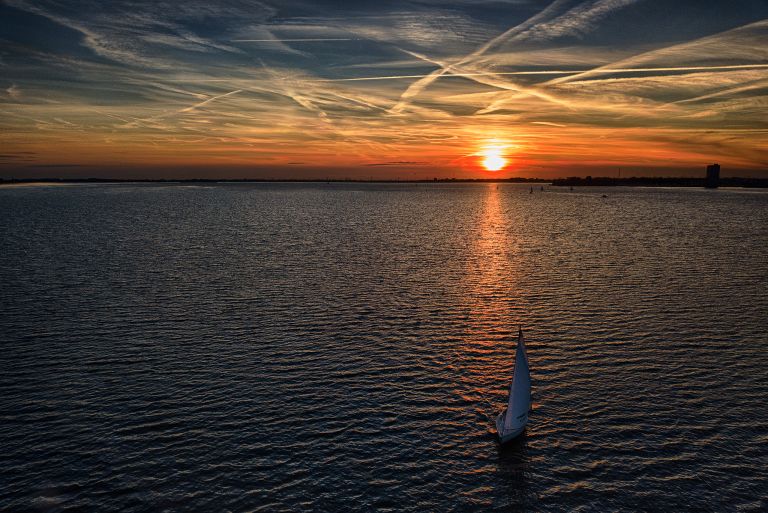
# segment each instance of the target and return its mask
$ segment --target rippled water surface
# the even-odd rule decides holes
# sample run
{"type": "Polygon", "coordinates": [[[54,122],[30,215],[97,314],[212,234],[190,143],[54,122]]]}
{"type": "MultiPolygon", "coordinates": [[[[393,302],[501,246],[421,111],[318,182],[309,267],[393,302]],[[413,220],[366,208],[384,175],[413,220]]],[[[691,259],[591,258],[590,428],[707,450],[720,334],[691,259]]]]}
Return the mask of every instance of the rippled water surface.
{"type": "Polygon", "coordinates": [[[0,510],[270,511],[767,511],[768,500],[768,194],[748,191],[632,188],[530,191],[528,186],[484,184],[478,185],[231,184],[210,186],[88,185],[0,189],[0,368],[0,510]],[[518,323],[526,329],[535,403],[526,435],[503,450],[496,443],[491,422],[506,400],[518,323]]]}

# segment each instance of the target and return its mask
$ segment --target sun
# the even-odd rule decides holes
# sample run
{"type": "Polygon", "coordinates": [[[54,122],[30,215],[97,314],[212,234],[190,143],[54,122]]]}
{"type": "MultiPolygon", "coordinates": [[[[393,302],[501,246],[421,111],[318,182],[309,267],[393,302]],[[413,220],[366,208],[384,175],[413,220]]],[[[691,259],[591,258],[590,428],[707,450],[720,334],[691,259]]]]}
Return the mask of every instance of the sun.
{"type": "Polygon", "coordinates": [[[514,147],[510,142],[497,138],[493,138],[480,142],[477,153],[472,154],[478,159],[474,161],[488,172],[497,172],[507,167],[510,163],[507,157],[509,153],[514,147]]]}
{"type": "Polygon", "coordinates": [[[502,169],[507,165],[507,160],[498,154],[488,154],[485,158],[482,163],[486,170],[491,171],[497,171],[502,169]]]}

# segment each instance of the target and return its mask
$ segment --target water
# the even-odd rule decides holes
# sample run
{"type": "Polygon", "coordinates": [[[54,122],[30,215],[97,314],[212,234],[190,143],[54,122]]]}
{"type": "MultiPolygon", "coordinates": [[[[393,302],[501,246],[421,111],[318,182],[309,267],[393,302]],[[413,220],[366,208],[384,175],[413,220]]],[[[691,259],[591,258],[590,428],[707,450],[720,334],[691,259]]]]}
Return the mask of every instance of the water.
{"type": "Polygon", "coordinates": [[[0,189],[0,314],[2,342],[0,357],[0,511],[114,510],[153,511],[765,511],[768,507],[768,257],[768,194],[748,191],[631,188],[530,191],[527,185],[232,184],[215,186],[89,185],[0,189]],[[499,449],[491,427],[506,398],[518,323],[526,328],[534,392],[534,411],[525,437],[499,449]]]}

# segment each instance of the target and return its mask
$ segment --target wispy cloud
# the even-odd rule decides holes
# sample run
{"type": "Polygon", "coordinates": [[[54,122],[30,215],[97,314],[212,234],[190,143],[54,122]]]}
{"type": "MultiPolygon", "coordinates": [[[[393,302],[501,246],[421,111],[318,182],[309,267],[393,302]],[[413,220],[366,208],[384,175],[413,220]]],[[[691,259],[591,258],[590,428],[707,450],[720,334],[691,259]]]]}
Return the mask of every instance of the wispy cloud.
{"type": "Polygon", "coordinates": [[[178,113],[183,113],[190,112],[217,100],[240,93],[242,90],[238,89],[222,94],[210,97],[200,102],[185,108],[179,110],[178,113]]]}
{"type": "MultiPolygon", "coordinates": [[[[543,10],[525,21],[510,28],[485,43],[467,55],[452,63],[445,63],[437,70],[411,84],[401,95],[398,103],[391,109],[390,113],[399,114],[408,106],[410,101],[436,80],[447,73],[466,73],[472,70],[471,66],[488,51],[503,44],[526,39],[547,39],[560,36],[585,32],[601,18],[612,11],[631,4],[639,0],[600,0],[575,7],[558,16],[562,9],[569,4],[568,0],[556,0],[543,10]]],[[[508,82],[507,88],[513,90],[521,89],[508,82]]],[[[471,78],[483,76],[479,74],[466,75],[471,78]]],[[[496,84],[500,83],[497,79],[496,84]]]]}
{"type": "Polygon", "coordinates": [[[428,162],[420,161],[393,161],[389,162],[381,162],[364,164],[369,167],[386,166],[405,166],[420,165],[424,165],[428,162]]]}
{"type": "MultiPolygon", "coordinates": [[[[461,73],[457,72],[445,75],[445,79],[453,77],[459,78],[480,77],[492,75],[501,76],[535,76],[558,75],[581,75],[588,74],[592,75],[607,74],[614,75],[627,74],[671,72],[694,71],[726,71],[742,69],[768,69],[768,64],[746,64],[742,65],[708,66],[651,67],[639,68],[602,68],[598,70],[592,69],[568,70],[552,70],[518,71],[505,72],[501,71],[489,72],[461,73]]],[[[357,77],[330,79],[321,79],[320,82],[346,82],[367,81],[398,80],[428,77],[432,74],[416,74],[414,75],[392,75],[357,77]]]]}
{"type": "Polygon", "coordinates": [[[275,42],[321,42],[344,41],[351,41],[356,40],[351,38],[292,38],[288,39],[284,38],[279,39],[275,38],[273,39],[234,39],[230,41],[235,42],[268,42],[266,43],[275,42]]]}
{"type": "Polygon", "coordinates": [[[489,139],[505,141],[517,170],[581,163],[587,165],[641,160],[648,165],[692,165],[717,158],[727,165],[757,168],[766,160],[759,155],[768,149],[768,126],[763,118],[768,102],[768,5],[752,0],[734,0],[728,11],[688,0],[672,3],[655,0],[556,0],[544,5],[529,1],[487,2],[419,0],[339,6],[335,2],[291,0],[277,4],[247,0],[182,2],[129,0],[111,2],[36,0],[6,0],[3,6],[45,17],[48,29],[29,28],[38,40],[3,41],[3,76],[0,80],[0,143],[6,156],[30,150],[37,162],[55,164],[69,154],[73,164],[93,165],[110,161],[172,163],[182,159],[199,162],[308,166],[328,164],[393,174],[397,169],[422,170],[463,168],[489,139]],[[709,16],[689,24],[689,10],[709,16]]]}
{"type": "Polygon", "coordinates": [[[21,90],[17,84],[13,84],[4,90],[8,98],[12,100],[19,100],[22,98],[22,94],[21,90]]]}
{"type": "Polygon", "coordinates": [[[575,6],[564,13],[558,16],[540,23],[535,23],[515,35],[514,41],[529,40],[548,40],[568,36],[583,36],[597,27],[601,20],[613,12],[636,3],[642,0],[597,0],[582,3],[575,6]]]}

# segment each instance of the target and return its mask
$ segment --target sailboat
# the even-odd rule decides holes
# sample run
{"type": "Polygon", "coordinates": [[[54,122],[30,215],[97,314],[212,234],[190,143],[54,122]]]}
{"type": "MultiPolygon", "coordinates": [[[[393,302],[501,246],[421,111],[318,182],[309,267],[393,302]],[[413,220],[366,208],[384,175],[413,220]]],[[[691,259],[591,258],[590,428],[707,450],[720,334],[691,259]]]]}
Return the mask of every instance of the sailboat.
{"type": "Polygon", "coordinates": [[[503,444],[513,439],[522,433],[528,421],[528,415],[531,405],[531,386],[529,365],[523,337],[522,328],[520,328],[518,337],[512,383],[511,384],[507,409],[498,416],[496,420],[497,433],[500,441],[503,444]]]}

